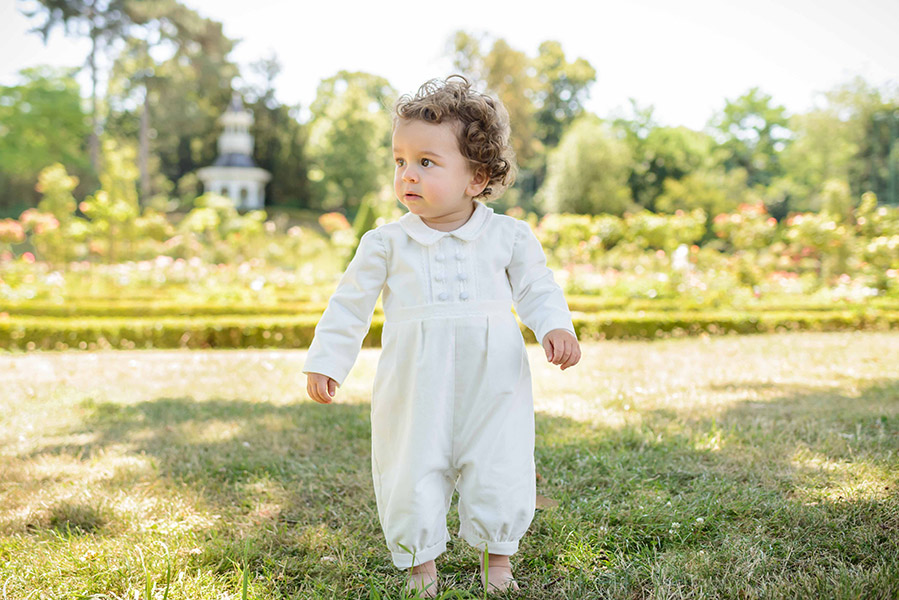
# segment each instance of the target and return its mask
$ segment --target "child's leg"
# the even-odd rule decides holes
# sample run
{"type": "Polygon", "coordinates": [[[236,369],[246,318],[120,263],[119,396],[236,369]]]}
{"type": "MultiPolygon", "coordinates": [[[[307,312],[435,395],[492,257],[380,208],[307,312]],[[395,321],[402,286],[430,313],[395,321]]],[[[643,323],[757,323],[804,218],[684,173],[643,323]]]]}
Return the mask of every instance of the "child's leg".
{"type": "Polygon", "coordinates": [[[435,320],[425,325],[418,322],[385,323],[382,354],[379,362],[372,402],[372,473],[380,521],[394,564],[403,569],[429,562],[445,551],[449,536],[446,526],[446,516],[452,496],[456,474],[451,468],[453,408],[452,362],[443,360],[425,362],[424,357],[444,357],[452,348],[452,333],[447,325],[435,320]]]}
{"type": "Polygon", "coordinates": [[[471,340],[473,358],[467,364],[469,377],[457,381],[459,403],[457,407],[454,446],[457,468],[461,469],[457,487],[459,494],[460,535],[471,545],[499,556],[508,556],[515,553],[534,516],[536,496],[534,458],[534,418],[529,369],[522,339],[514,319],[490,317],[490,328],[483,351],[478,354],[477,339],[471,340]]]}

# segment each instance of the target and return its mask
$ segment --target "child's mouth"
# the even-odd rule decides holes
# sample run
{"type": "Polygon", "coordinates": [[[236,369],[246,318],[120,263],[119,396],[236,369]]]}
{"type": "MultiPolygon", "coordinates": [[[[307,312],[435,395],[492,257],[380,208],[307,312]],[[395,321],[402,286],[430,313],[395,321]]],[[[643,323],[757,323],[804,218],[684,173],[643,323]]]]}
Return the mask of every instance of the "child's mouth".
{"type": "Polygon", "coordinates": [[[420,200],[422,197],[418,195],[413,193],[406,193],[404,197],[408,200],[420,200]]]}

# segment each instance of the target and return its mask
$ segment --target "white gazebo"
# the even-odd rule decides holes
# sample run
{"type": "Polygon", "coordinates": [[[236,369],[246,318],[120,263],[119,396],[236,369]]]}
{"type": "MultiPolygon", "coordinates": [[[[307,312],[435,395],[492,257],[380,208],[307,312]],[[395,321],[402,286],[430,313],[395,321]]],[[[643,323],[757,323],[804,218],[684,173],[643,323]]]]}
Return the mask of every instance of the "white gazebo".
{"type": "Polygon", "coordinates": [[[212,166],[201,168],[196,172],[206,192],[218,193],[235,201],[237,208],[242,210],[259,209],[264,208],[264,193],[265,185],[271,178],[271,174],[255,164],[252,157],[254,142],[249,130],[253,122],[252,113],[245,109],[239,95],[234,93],[230,105],[220,119],[223,129],[218,141],[218,149],[219,155],[212,166]]]}

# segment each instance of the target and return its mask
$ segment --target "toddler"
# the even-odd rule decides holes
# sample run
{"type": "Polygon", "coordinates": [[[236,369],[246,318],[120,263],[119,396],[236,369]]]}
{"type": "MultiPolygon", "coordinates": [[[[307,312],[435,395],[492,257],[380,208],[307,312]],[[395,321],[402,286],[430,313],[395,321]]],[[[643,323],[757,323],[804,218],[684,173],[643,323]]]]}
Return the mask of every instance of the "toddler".
{"type": "Polygon", "coordinates": [[[373,480],[380,522],[395,566],[410,569],[408,589],[434,598],[437,586],[435,558],[445,551],[449,536],[445,519],[454,490],[459,490],[460,537],[481,551],[481,579],[490,591],[517,590],[509,560],[532,521],[535,509],[534,418],[530,373],[523,339],[511,307],[542,343],[548,360],[564,370],[580,361],[580,350],[563,292],[555,282],[539,243],[527,223],[496,213],[478,200],[494,199],[511,183],[514,173],[507,112],[499,101],[473,90],[466,79],[455,75],[444,81],[433,80],[396,102],[392,143],[395,162],[395,193],[408,212],[397,221],[366,232],[317,326],[304,366],[310,398],[329,404],[354,363],[370,324],[376,300],[382,292],[385,321],[371,404],[373,480]],[[488,554],[489,580],[484,576],[484,553],[488,554]]]}

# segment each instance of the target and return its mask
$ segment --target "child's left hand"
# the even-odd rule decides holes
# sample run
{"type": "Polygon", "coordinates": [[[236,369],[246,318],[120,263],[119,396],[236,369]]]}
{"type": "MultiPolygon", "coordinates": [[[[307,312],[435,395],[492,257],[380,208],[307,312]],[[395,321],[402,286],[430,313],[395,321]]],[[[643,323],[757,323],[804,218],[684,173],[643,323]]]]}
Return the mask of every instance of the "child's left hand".
{"type": "Polygon", "coordinates": [[[563,329],[554,329],[545,335],[543,341],[543,345],[548,361],[560,365],[562,370],[575,365],[579,362],[581,355],[581,350],[577,339],[570,331],[563,329]]]}

